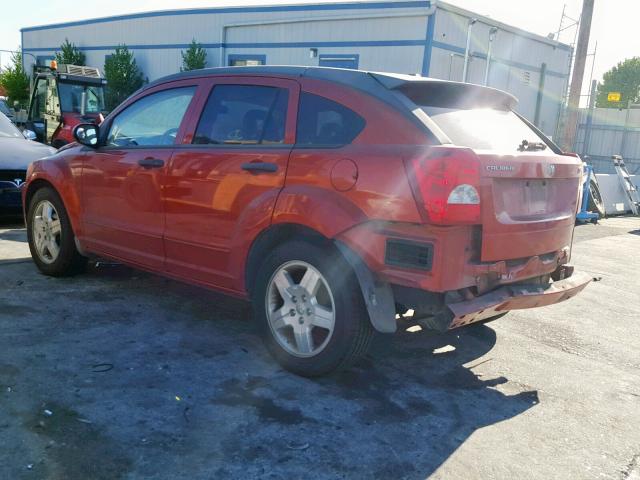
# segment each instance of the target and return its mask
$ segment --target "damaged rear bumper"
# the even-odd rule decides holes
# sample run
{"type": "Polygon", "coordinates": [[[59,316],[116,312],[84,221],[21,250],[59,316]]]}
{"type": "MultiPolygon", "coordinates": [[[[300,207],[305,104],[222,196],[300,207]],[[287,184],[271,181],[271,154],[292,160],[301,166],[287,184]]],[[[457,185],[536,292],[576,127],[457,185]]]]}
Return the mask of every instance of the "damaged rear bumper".
{"type": "Polygon", "coordinates": [[[481,321],[511,310],[534,308],[558,303],[573,297],[583,290],[593,279],[587,274],[573,273],[570,277],[555,281],[546,286],[519,284],[504,286],[490,292],[469,300],[446,304],[448,308],[454,315],[448,328],[451,329],[481,321]]]}

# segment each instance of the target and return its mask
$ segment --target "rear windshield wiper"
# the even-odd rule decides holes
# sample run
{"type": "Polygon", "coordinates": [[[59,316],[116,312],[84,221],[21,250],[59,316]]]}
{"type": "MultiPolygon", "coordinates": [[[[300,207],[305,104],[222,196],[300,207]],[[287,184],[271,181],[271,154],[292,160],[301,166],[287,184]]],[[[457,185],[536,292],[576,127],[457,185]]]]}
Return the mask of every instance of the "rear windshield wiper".
{"type": "Polygon", "coordinates": [[[533,151],[544,150],[548,147],[545,143],[541,142],[531,142],[525,139],[521,142],[521,143],[518,148],[518,151],[533,151]]]}

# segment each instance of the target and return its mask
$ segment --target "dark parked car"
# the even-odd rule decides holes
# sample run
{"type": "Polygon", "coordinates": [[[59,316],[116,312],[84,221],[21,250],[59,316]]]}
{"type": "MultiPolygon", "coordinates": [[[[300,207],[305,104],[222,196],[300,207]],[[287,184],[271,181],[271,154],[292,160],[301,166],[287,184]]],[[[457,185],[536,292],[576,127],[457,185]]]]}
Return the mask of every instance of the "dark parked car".
{"type": "Polygon", "coordinates": [[[186,72],[148,84],[111,113],[100,126],[82,123],[73,130],[79,145],[67,147],[49,160],[35,162],[29,170],[25,201],[30,250],[37,266],[45,274],[59,276],[76,272],[90,253],[252,300],[259,327],[271,352],[285,368],[303,375],[319,375],[348,364],[365,353],[375,330],[387,333],[396,331],[396,314],[411,309],[425,328],[440,331],[495,318],[510,310],[537,307],[564,301],[580,292],[592,278],[568,266],[583,166],[577,156],[567,155],[513,111],[516,99],[507,93],[479,86],[410,76],[324,68],[286,67],[237,67],[186,72]]]}
{"type": "Polygon", "coordinates": [[[22,211],[21,189],[25,181],[27,168],[32,161],[49,156],[56,152],[56,149],[27,139],[25,135],[31,135],[30,131],[21,132],[4,114],[0,113],[0,215],[19,215],[22,211]]]}

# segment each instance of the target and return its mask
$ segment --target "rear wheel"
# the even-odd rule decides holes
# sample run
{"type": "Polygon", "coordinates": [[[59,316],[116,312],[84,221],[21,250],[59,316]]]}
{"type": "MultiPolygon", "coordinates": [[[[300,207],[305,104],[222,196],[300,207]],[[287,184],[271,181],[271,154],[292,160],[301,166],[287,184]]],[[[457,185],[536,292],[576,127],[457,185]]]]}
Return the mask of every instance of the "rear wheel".
{"type": "Polygon", "coordinates": [[[267,348],[281,365],[288,370],[303,376],[318,376],[349,365],[366,353],[373,333],[357,281],[350,267],[336,250],[301,241],[292,241],[277,247],[265,260],[258,272],[252,297],[255,315],[267,348]]]}
{"type": "Polygon", "coordinates": [[[81,256],[77,250],[75,243],[75,237],[65,208],[58,194],[52,188],[47,187],[37,190],[30,202],[27,218],[27,232],[30,251],[35,264],[42,273],[52,276],[62,276],[74,274],[81,270],[86,264],[86,258],[81,256]]]}

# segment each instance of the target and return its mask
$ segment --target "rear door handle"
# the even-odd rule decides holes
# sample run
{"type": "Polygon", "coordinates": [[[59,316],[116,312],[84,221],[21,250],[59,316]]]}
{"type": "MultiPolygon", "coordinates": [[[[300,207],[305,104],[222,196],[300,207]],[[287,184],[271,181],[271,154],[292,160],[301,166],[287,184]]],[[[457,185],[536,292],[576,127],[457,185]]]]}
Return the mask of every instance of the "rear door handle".
{"type": "Polygon", "coordinates": [[[248,171],[255,173],[266,172],[276,172],[278,169],[278,165],[274,163],[262,162],[251,162],[247,163],[243,163],[241,169],[248,171]]]}
{"type": "Polygon", "coordinates": [[[159,168],[163,167],[165,163],[164,160],[152,158],[144,158],[146,159],[141,159],[138,161],[138,165],[139,165],[146,169],[159,168]]]}

